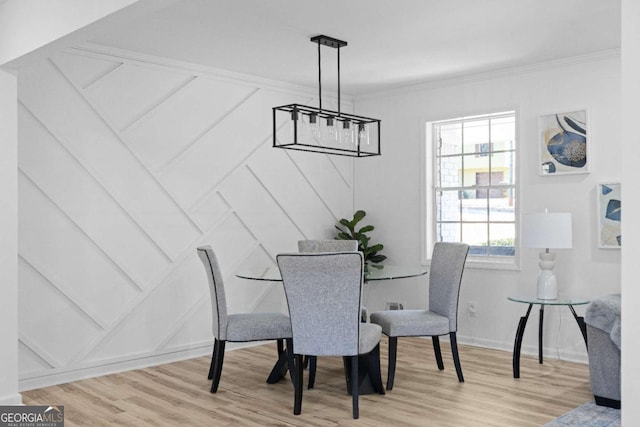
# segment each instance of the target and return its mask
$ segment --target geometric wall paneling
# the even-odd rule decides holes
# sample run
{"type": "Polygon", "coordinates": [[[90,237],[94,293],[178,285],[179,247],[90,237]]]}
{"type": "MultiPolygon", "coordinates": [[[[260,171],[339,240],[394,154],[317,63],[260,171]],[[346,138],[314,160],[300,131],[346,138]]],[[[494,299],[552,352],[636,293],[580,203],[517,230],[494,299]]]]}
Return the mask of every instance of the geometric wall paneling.
{"type": "Polygon", "coordinates": [[[291,248],[291,243],[306,237],[272,196],[248,167],[242,167],[237,170],[224,182],[219,191],[222,196],[233,208],[243,223],[248,227],[269,253],[276,254],[291,248]]]}
{"type": "Polygon", "coordinates": [[[188,84],[195,78],[181,73],[169,72],[155,69],[153,70],[128,63],[125,63],[85,88],[87,95],[98,108],[104,113],[106,118],[114,128],[121,132],[139,120],[145,115],[188,84]]]}
{"type": "Polygon", "coordinates": [[[236,168],[261,145],[271,145],[270,137],[272,126],[271,108],[279,102],[287,103],[294,99],[307,99],[268,90],[259,90],[229,114],[166,169],[160,178],[179,203],[190,211],[212,191],[236,168]]]}
{"type": "MultiPolygon", "coordinates": [[[[264,186],[296,225],[302,231],[305,238],[313,239],[332,238],[334,234],[334,225],[337,221],[323,201],[314,190],[303,171],[298,168],[286,151],[274,150],[270,145],[264,145],[246,163],[264,186]],[[281,184],[286,181],[286,185],[281,184]]],[[[314,156],[314,160],[322,160],[319,158],[327,156],[315,154],[308,154],[314,156]]]]}
{"type": "Polygon", "coordinates": [[[37,354],[37,352],[26,346],[23,342],[19,341],[18,344],[18,356],[19,370],[21,378],[28,378],[37,376],[44,371],[52,369],[53,367],[37,354]]]}
{"type": "MultiPolygon", "coordinates": [[[[208,297],[208,290],[201,280],[200,270],[203,270],[200,260],[195,257],[187,257],[183,262],[176,266],[168,277],[145,295],[144,299],[137,301],[134,307],[128,307],[128,315],[119,320],[117,325],[101,337],[100,341],[94,342],[84,357],[85,361],[98,362],[103,362],[111,359],[124,357],[133,358],[151,354],[167,337],[191,309],[208,297]]],[[[211,323],[201,327],[210,331],[211,323]]]]}
{"type": "MultiPolygon", "coordinates": [[[[351,159],[337,156],[319,155],[315,153],[295,152],[290,153],[292,161],[293,161],[308,181],[314,192],[323,202],[335,218],[348,218],[352,216],[351,208],[353,197],[352,190],[353,192],[351,159]],[[346,169],[336,165],[342,165],[345,161],[349,163],[348,173],[346,176],[342,171],[346,169]]],[[[333,229],[334,223],[324,224],[329,229],[333,229]]]]}
{"type": "Polygon", "coordinates": [[[18,270],[20,279],[19,294],[19,337],[29,348],[38,348],[38,355],[48,363],[55,367],[63,366],[70,360],[99,332],[100,328],[83,312],[43,276],[21,259],[18,270]]]}
{"type": "Polygon", "coordinates": [[[124,140],[146,165],[155,172],[164,167],[184,150],[196,142],[240,103],[256,90],[246,85],[234,85],[200,77],[192,80],[152,109],[148,114],[128,128],[123,134],[124,140]],[[187,109],[189,114],[179,114],[187,109]]]}
{"type": "Polygon", "coordinates": [[[201,230],[208,230],[226,214],[230,211],[230,206],[222,199],[218,193],[215,192],[210,194],[210,196],[202,201],[196,208],[190,212],[191,217],[201,230]]]}
{"type": "Polygon", "coordinates": [[[56,63],[73,82],[81,88],[85,88],[122,66],[123,62],[117,58],[99,58],[84,56],[64,52],[54,56],[56,63]]]}
{"type": "MultiPolygon", "coordinates": [[[[140,289],[102,250],[37,188],[21,173],[19,179],[19,249],[20,257],[69,299],[101,329],[108,328],[124,310],[128,302],[138,294],[140,289]]],[[[28,300],[22,303],[29,304],[28,300]]]]}
{"type": "Polygon", "coordinates": [[[26,106],[47,128],[107,190],[110,194],[161,249],[169,259],[193,241],[197,234],[197,230],[166,192],[132,154],[105,121],[81,94],[78,88],[71,84],[50,61],[43,61],[40,67],[32,67],[24,71],[19,82],[19,98],[26,106]]]}
{"type": "Polygon", "coordinates": [[[20,381],[28,387],[38,387],[114,369],[127,369],[155,361],[211,353],[211,312],[207,278],[194,250],[200,244],[211,244],[220,260],[230,312],[287,311],[282,284],[235,278],[236,270],[250,266],[260,268],[275,267],[276,253],[297,250],[297,239],[330,237],[335,219],[352,215],[352,160],[308,153],[285,153],[271,148],[272,107],[295,102],[310,104],[312,95],[286,85],[172,61],[119,51],[117,56],[99,48],[74,48],[20,70],[18,79],[19,117],[18,171],[19,333],[20,381]]]}
{"type": "MultiPolygon", "coordinates": [[[[19,167],[24,175],[20,182],[28,180],[44,194],[90,239],[99,247],[107,257],[130,277],[139,288],[147,288],[156,281],[160,272],[169,265],[168,260],[140,227],[136,225],[122,208],[78,161],[28,112],[23,108],[19,108],[19,130],[18,159],[19,167]]],[[[22,232],[26,233],[24,221],[34,215],[39,215],[38,219],[44,227],[48,225],[49,219],[38,212],[29,213],[30,205],[21,202],[19,213],[19,222],[22,232]]],[[[64,234],[55,236],[62,242],[67,238],[64,234]]],[[[23,244],[21,235],[19,235],[19,245],[23,244]]],[[[23,195],[19,193],[19,202],[23,195]]],[[[56,231],[50,227],[49,232],[56,231]]]]}

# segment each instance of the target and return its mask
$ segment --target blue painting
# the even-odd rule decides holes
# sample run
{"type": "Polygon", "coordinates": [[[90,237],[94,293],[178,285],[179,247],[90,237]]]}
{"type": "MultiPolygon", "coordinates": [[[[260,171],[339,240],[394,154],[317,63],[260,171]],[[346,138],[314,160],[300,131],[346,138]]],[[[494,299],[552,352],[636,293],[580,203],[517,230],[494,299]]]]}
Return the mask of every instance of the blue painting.
{"type": "Polygon", "coordinates": [[[599,184],[597,189],[598,209],[597,215],[598,225],[599,248],[621,248],[621,183],[608,183],[606,184],[599,184]]]}
{"type": "Polygon", "coordinates": [[[544,175],[556,175],[570,173],[588,173],[588,144],[587,113],[586,109],[564,113],[558,113],[541,116],[540,121],[540,131],[541,135],[540,148],[540,173],[544,175]]]}

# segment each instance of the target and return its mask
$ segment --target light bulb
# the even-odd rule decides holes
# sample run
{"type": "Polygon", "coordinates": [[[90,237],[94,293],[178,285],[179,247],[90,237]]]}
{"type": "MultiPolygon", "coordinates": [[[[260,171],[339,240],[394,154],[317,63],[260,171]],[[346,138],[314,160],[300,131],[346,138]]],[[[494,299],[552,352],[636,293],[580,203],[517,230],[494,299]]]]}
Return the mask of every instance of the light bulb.
{"type": "Polygon", "coordinates": [[[368,129],[364,123],[360,123],[359,125],[358,123],[358,145],[369,145],[369,134],[368,129]]]}
{"type": "Polygon", "coordinates": [[[351,126],[351,122],[347,120],[346,120],[342,122],[341,141],[342,142],[346,144],[353,144],[353,132],[351,126]]]}
{"type": "Polygon", "coordinates": [[[291,113],[290,135],[290,139],[288,139],[292,142],[297,142],[300,131],[300,130],[299,126],[300,122],[298,119],[298,114],[297,110],[293,110],[291,113]]]}
{"type": "Polygon", "coordinates": [[[309,117],[309,126],[311,133],[312,138],[316,140],[316,142],[319,142],[321,137],[320,132],[320,127],[317,114],[310,114],[309,117]]]}
{"type": "Polygon", "coordinates": [[[336,143],[338,140],[338,132],[334,123],[334,121],[333,117],[328,117],[326,120],[326,142],[331,143],[336,143]]]}

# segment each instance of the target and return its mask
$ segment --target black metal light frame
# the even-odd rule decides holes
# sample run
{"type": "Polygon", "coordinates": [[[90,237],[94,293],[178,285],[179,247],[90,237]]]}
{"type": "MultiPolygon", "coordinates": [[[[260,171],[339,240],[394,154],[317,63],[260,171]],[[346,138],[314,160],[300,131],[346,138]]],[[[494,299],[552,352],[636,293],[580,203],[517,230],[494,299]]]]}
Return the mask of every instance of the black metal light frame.
{"type": "Polygon", "coordinates": [[[340,112],[340,48],[346,46],[347,42],[323,35],[311,37],[310,41],[318,45],[318,71],[319,107],[314,107],[298,104],[290,104],[277,107],[273,107],[273,147],[287,149],[353,157],[368,157],[381,155],[380,132],[380,120],[352,114],[340,112]],[[374,126],[376,131],[375,151],[370,151],[360,143],[359,138],[355,137],[355,144],[351,146],[339,146],[315,145],[299,141],[299,118],[305,115],[310,117],[315,116],[315,120],[324,119],[332,119],[336,121],[336,126],[340,123],[348,122],[359,127],[374,126]],[[338,103],[338,111],[327,110],[322,108],[321,72],[321,45],[337,49],[338,103]],[[277,135],[278,128],[277,121],[277,112],[283,112],[287,113],[293,127],[293,142],[279,143],[277,135]]]}

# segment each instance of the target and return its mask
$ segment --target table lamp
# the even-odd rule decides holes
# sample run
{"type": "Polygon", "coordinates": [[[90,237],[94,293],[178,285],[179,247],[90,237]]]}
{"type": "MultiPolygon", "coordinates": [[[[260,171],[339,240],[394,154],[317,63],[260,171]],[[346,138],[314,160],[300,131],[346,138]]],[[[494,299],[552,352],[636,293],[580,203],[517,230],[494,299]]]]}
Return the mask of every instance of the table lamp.
{"type": "Polygon", "coordinates": [[[541,299],[550,300],[557,299],[558,293],[557,280],[553,271],[554,266],[555,254],[550,252],[549,249],[572,248],[572,220],[570,213],[548,213],[545,209],[544,213],[523,214],[522,228],[523,232],[522,236],[524,247],[546,249],[539,254],[540,261],[539,262],[540,271],[537,282],[537,298],[541,299]]]}

